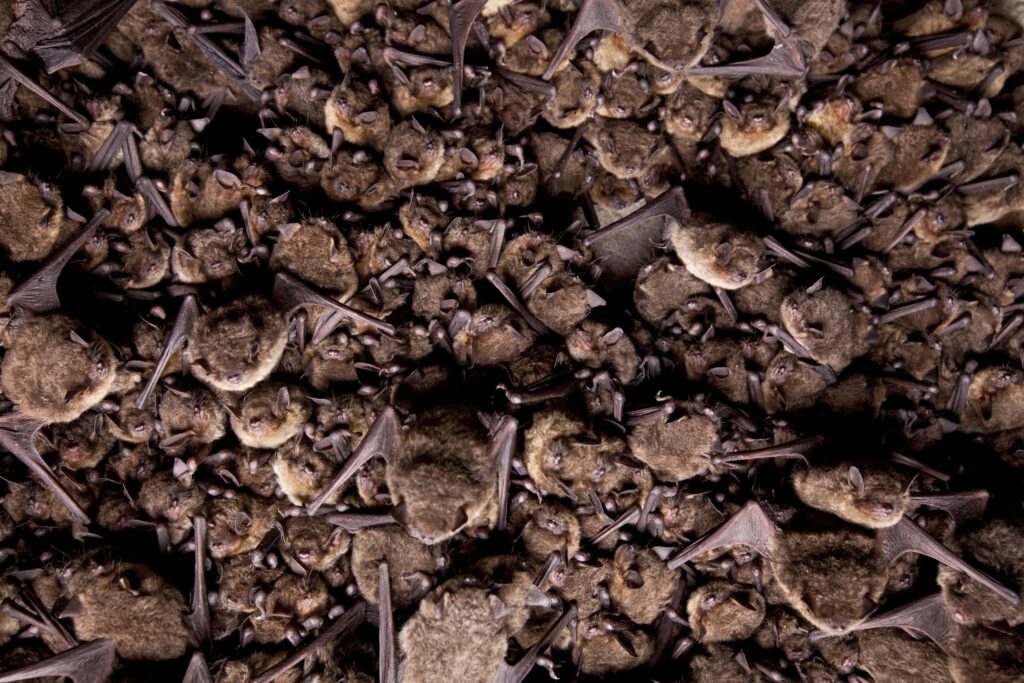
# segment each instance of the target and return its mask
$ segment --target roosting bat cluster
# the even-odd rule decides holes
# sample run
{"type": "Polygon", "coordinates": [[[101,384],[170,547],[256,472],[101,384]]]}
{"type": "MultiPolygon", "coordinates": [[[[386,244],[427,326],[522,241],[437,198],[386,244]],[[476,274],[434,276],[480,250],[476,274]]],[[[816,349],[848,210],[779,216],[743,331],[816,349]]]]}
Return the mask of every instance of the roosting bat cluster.
{"type": "Polygon", "coordinates": [[[1014,0],[391,0],[17,0],[0,3],[0,672],[0,682],[27,680],[414,683],[613,679],[671,682],[997,683],[1024,680],[1024,181],[1024,6],[1014,0]]]}

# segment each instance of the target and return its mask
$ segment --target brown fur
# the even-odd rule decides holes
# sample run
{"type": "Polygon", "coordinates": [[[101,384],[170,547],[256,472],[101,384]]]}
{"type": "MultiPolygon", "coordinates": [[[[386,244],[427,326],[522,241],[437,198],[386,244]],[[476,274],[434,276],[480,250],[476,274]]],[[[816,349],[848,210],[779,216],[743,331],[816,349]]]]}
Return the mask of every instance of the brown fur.
{"type": "MultiPolygon", "coordinates": [[[[961,556],[967,561],[1002,580],[1012,589],[1019,591],[1024,587],[1024,524],[994,518],[959,534],[956,541],[961,556]]],[[[947,566],[940,564],[937,581],[950,608],[958,618],[970,624],[990,624],[1004,621],[1015,627],[1024,622],[1024,606],[1009,604],[990,590],[947,566]]]]}
{"type": "Polygon", "coordinates": [[[382,560],[388,563],[391,582],[392,605],[397,609],[402,609],[415,603],[420,588],[417,577],[432,578],[442,565],[441,553],[436,546],[429,546],[412,537],[400,526],[389,525],[364,529],[353,535],[351,557],[352,573],[360,592],[369,603],[377,604],[379,592],[378,566],[382,560]]]}
{"type": "Polygon", "coordinates": [[[247,394],[238,408],[236,414],[232,414],[230,420],[232,428],[242,444],[255,448],[277,448],[295,436],[312,413],[312,404],[305,398],[297,387],[277,382],[267,382],[258,386],[247,394]],[[279,395],[282,388],[288,391],[288,402],[283,412],[279,414],[279,395]]]}
{"type": "Polygon", "coordinates": [[[702,642],[716,642],[744,640],[752,635],[764,620],[766,607],[764,598],[757,591],[740,589],[723,581],[712,581],[696,589],[689,597],[687,603],[687,612],[689,623],[702,642]]]}
{"type": "Polygon", "coordinates": [[[864,482],[864,492],[860,493],[849,480],[851,462],[843,462],[835,465],[820,465],[807,469],[800,469],[795,472],[792,479],[795,492],[803,503],[816,509],[831,513],[849,522],[870,528],[881,528],[891,526],[899,522],[909,503],[906,490],[909,482],[893,474],[891,468],[876,467],[866,463],[857,463],[864,482]]]}
{"type": "Polygon", "coordinates": [[[869,673],[876,683],[902,683],[906,681],[933,681],[937,683],[952,683],[947,660],[944,654],[928,641],[915,640],[896,629],[868,630],[857,634],[857,641],[860,649],[859,668],[869,673]]]}
{"type": "Polygon", "coordinates": [[[217,497],[208,499],[204,515],[208,522],[209,553],[214,558],[219,559],[250,552],[256,549],[260,542],[277,520],[277,506],[265,500],[257,499],[243,493],[238,493],[233,498],[217,497]]]}
{"type": "Polygon", "coordinates": [[[667,481],[681,481],[705,474],[712,469],[711,452],[718,443],[718,420],[711,416],[696,412],[678,417],[669,422],[667,417],[662,417],[657,421],[636,425],[629,434],[628,441],[632,455],[649,466],[658,478],[667,481]]]}
{"type": "Polygon", "coordinates": [[[615,552],[609,587],[609,595],[616,610],[638,624],[651,624],[661,613],[663,608],[670,603],[676,590],[680,579],[679,572],[668,569],[663,562],[653,551],[642,549],[635,545],[619,545],[615,552]],[[635,585],[638,577],[643,585],[635,585]]]}
{"type": "Polygon", "coordinates": [[[764,247],[760,238],[753,233],[733,225],[714,221],[707,216],[702,216],[688,226],[673,225],[670,231],[670,239],[675,252],[689,272],[712,286],[728,290],[735,290],[751,283],[759,268],[759,263],[764,254],[764,247]]]}

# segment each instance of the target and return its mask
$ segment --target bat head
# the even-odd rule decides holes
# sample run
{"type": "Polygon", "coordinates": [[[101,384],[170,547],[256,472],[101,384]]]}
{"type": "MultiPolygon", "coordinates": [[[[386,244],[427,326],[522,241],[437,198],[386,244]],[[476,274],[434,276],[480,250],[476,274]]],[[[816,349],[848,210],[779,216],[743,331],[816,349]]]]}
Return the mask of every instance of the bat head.
{"type": "Polygon", "coordinates": [[[158,406],[164,449],[171,453],[178,454],[184,451],[189,444],[210,443],[222,437],[226,430],[227,412],[222,404],[205,387],[186,385],[167,389],[161,394],[158,406]]]}
{"type": "Polygon", "coordinates": [[[329,572],[335,563],[348,552],[351,544],[351,535],[319,517],[296,516],[287,518],[283,525],[284,532],[281,541],[281,550],[290,555],[303,566],[315,571],[329,572]]]}
{"type": "Polygon", "coordinates": [[[312,405],[296,388],[277,382],[266,382],[259,385],[247,394],[231,417],[231,425],[241,444],[254,448],[275,448],[282,446],[299,432],[303,425],[312,416],[312,405]]]}
{"type": "Polygon", "coordinates": [[[247,494],[239,493],[233,497],[217,496],[207,500],[205,508],[205,516],[208,522],[208,541],[210,554],[214,559],[219,559],[250,552],[256,549],[265,535],[273,527],[277,512],[276,506],[268,504],[265,500],[257,499],[247,494]]]}
{"type": "Polygon", "coordinates": [[[720,642],[746,639],[760,626],[765,616],[765,602],[763,597],[754,590],[732,585],[724,581],[712,581],[696,589],[690,596],[687,602],[688,619],[702,642],[720,642]]]}
{"type": "Polygon", "coordinates": [[[654,649],[654,640],[651,636],[626,620],[613,618],[609,615],[596,614],[581,620],[577,628],[577,638],[575,657],[579,663],[580,671],[588,675],[599,676],[636,668],[643,665],[652,656],[654,649]]]}
{"type": "Polygon", "coordinates": [[[842,371],[852,360],[855,354],[854,337],[855,333],[853,310],[848,298],[838,290],[830,287],[823,287],[811,293],[798,293],[785,298],[780,309],[780,317],[784,327],[812,356],[817,361],[827,365],[837,372],[842,371]]]}
{"type": "Polygon", "coordinates": [[[58,247],[63,221],[63,201],[58,188],[48,183],[35,181],[27,175],[13,175],[0,185],[0,216],[4,227],[0,231],[0,248],[14,261],[35,261],[44,259],[58,247]]]}
{"type": "Polygon", "coordinates": [[[753,232],[736,225],[716,221],[701,215],[699,222],[684,226],[675,224],[670,228],[669,237],[676,254],[690,273],[712,286],[727,290],[735,290],[750,284],[759,270],[765,251],[762,240],[753,232]]]}
{"type": "Polygon", "coordinates": [[[653,133],[639,123],[632,121],[610,119],[601,123],[588,126],[584,134],[585,139],[595,147],[599,162],[604,169],[621,179],[631,179],[641,176],[652,160],[664,146],[661,134],[653,133]]]}
{"type": "Polygon", "coordinates": [[[485,304],[475,311],[466,325],[453,336],[452,345],[456,358],[462,365],[488,367],[498,365],[510,361],[528,350],[534,343],[535,335],[523,318],[504,305],[498,304],[485,304]]]}
{"type": "Polygon", "coordinates": [[[609,584],[609,593],[612,603],[616,610],[636,623],[641,624],[653,623],[663,610],[672,600],[678,584],[679,576],[678,572],[669,570],[653,551],[641,548],[633,544],[619,545],[615,552],[609,584]]]}
{"type": "MultiPolygon", "coordinates": [[[[292,503],[305,506],[315,500],[327,486],[336,469],[336,464],[327,453],[316,452],[306,440],[293,443],[289,439],[275,451],[273,466],[278,485],[292,503]]],[[[330,505],[337,501],[337,496],[332,496],[327,501],[330,505]]]]}

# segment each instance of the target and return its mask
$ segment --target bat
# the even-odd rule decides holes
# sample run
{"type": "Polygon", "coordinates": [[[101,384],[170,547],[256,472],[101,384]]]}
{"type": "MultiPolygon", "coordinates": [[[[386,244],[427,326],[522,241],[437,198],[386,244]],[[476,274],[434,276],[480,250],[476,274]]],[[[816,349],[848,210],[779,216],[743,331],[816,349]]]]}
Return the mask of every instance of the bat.
{"type": "MultiPolygon", "coordinates": [[[[900,628],[913,636],[920,635],[927,637],[948,654],[952,652],[959,635],[960,627],[952,616],[941,594],[937,593],[870,618],[859,624],[850,628],[850,632],[881,628],[900,628]]],[[[817,630],[811,636],[812,640],[818,640],[827,635],[817,630]]]]}
{"type": "Polygon", "coordinates": [[[702,554],[725,546],[736,545],[744,545],[752,548],[763,556],[771,559],[775,556],[781,532],[767,516],[757,501],[750,501],[739,511],[715,530],[688,546],[668,561],[668,568],[677,569],[690,560],[702,554]]]}
{"type": "Polygon", "coordinates": [[[74,518],[86,525],[91,523],[90,518],[64,487],[36,449],[32,442],[32,435],[43,425],[39,422],[25,418],[18,414],[10,412],[0,416],[0,446],[7,450],[26,466],[30,471],[69,511],[74,518]]]}
{"type": "Polygon", "coordinates": [[[537,334],[543,336],[550,332],[549,328],[532,314],[522,303],[517,296],[508,286],[494,270],[489,270],[485,275],[485,279],[494,286],[507,302],[527,323],[537,334]]]}
{"type": "Polygon", "coordinates": [[[993,591],[1003,599],[1014,605],[1020,604],[1020,598],[1017,593],[1004,586],[985,573],[967,563],[923,530],[907,517],[903,517],[897,524],[878,530],[878,537],[884,556],[890,564],[903,555],[912,552],[927,556],[964,574],[993,591]]]}
{"type": "Polygon", "coordinates": [[[54,19],[54,34],[40,41],[32,48],[42,61],[48,74],[87,61],[113,30],[117,24],[132,7],[137,0],[73,0],[64,5],[54,19]]]}
{"type": "Polygon", "coordinates": [[[193,518],[195,551],[194,588],[191,603],[192,612],[184,617],[186,624],[189,628],[196,645],[204,647],[211,643],[212,632],[205,572],[207,525],[205,517],[197,516],[193,518]]]}
{"type": "Polygon", "coordinates": [[[182,31],[210,61],[213,65],[238,86],[241,91],[252,100],[258,102],[260,98],[260,91],[253,86],[249,80],[245,68],[236,61],[211,39],[197,30],[182,13],[166,4],[163,0],[154,0],[151,4],[153,10],[172,25],[182,31]]]}
{"type": "Polygon", "coordinates": [[[9,305],[22,307],[35,313],[45,313],[60,309],[61,305],[57,290],[57,284],[60,274],[80,248],[89,240],[98,228],[110,215],[110,211],[102,208],[74,239],[49,258],[39,270],[15,288],[7,298],[9,305]]]}
{"type": "MultiPolygon", "coordinates": [[[[270,683],[283,673],[312,656],[321,648],[338,638],[352,631],[363,623],[366,619],[366,603],[361,601],[347,610],[317,637],[292,655],[270,669],[266,670],[254,679],[252,683],[270,683]]],[[[1,679],[0,683],[4,683],[1,679]]]]}
{"type": "Polygon", "coordinates": [[[778,458],[798,458],[803,459],[805,454],[819,448],[824,442],[824,437],[815,435],[763,448],[731,452],[714,456],[712,460],[715,464],[741,462],[761,459],[778,458]]]}
{"type": "Polygon", "coordinates": [[[111,679],[116,657],[116,651],[114,641],[110,639],[99,639],[70,649],[38,662],[9,671],[0,674],[0,683],[9,683],[47,677],[66,677],[77,683],[104,683],[111,679]]]}
{"type": "Polygon", "coordinates": [[[582,241],[585,246],[590,246],[599,241],[631,228],[638,224],[653,218],[662,216],[670,218],[681,224],[686,220],[690,212],[682,187],[673,187],[655,199],[648,202],[638,210],[608,225],[585,237],[582,241]]]}
{"type": "Polygon", "coordinates": [[[62,100],[51,93],[26,74],[18,67],[0,54],[0,74],[5,74],[21,85],[25,87],[76,123],[84,128],[88,127],[90,123],[88,119],[73,109],[62,100]]]}
{"type": "Polygon", "coordinates": [[[279,272],[275,278],[273,289],[273,297],[283,306],[290,310],[305,305],[314,305],[326,308],[349,319],[365,324],[386,335],[393,337],[396,333],[396,328],[390,324],[333,300],[316,291],[285,272],[279,272]]]}
{"type": "Polygon", "coordinates": [[[631,29],[627,11],[618,0],[584,0],[567,34],[542,76],[543,81],[550,80],[569,54],[582,39],[594,31],[603,30],[621,34],[629,33],[631,29]]]}
{"type": "Polygon", "coordinates": [[[162,353],[151,375],[136,400],[135,405],[138,410],[142,410],[147,403],[172,356],[183,347],[192,331],[197,316],[198,306],[194,295],[188,295],[182,303],[172,328],[165,341],[162,353]]]}
{"type": "Polygon", "coordinates": [[[547,629],[542,637],[513,665],[509,665],[503,662],[496,678],[496,683],[522,683],[533,669],[542,653],[552,644],[559,633],[577,618],[577,608],[575,604],[570,604],[560,617],[547,629]]]}
{"type": "Polygon", "coordinates": [[[395,630],[392,606],[389,566],[386,561],[382,561],[378,567],[378,647],[378,667],[380,683],[395,683],[399,681],[395,640],[395,630]]]}
{"type": "Polygon", "coordinates": [[[501,420],[492,438],[491,446],[492,454],[498,470],[498,490],[497,503],[498,507],[496,527],[499,531],[504,531],[507,527],[508,508],[512,461],[515,449],[518,422],[514,417],[508,416],[501,420]]]}
{"type": "Polygon", "coordinates": [[[306,507],[307,514],[314,515],[324,503],[330,497],[363,465],[376,455],[381,455],[387,458],[396,450],[400,436],[400,424],[398,415],[394,408],[387,406],[380,412],[354,452],[344,465],[341,470],[319,496],[306,507]]]}
{"type": "Polygon", "coordinates": [[[454,65],[453,80],[453,111],[455,116],[461,114],[465,49],[473,23],[483,10],[487,0],[460,0],[449,6],[448,14],[451,37],[452,55],[452,61],[454,65]]]}

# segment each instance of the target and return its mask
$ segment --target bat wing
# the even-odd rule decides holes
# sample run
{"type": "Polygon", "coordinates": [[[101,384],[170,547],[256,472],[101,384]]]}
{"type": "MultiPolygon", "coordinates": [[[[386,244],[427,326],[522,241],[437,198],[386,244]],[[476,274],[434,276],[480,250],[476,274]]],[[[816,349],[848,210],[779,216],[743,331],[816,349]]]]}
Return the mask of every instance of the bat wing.
{"type": "Polygon", "coordinates": [[[910,498],[912,504],[925,506],[940,509],[948,513],[953,519],[958,524],[968,520],[980,517],[985,511],[989,497],[988,491],[982,490],[928,495],[915,495],[910,498]]]}
{"type": "Polygon", "coordinates": [[[190,662],[183,679],[183,683],[213,683],[213,679],[208,667],[205,657],[202,653],[197,652],[192,655],[190,662]]]}
{"type": "Polygon", "coordinates": [[[919,599],[906,605],[872,617],[851,629],[851,631],[857,631],[880,628],[899,628],[913,635],[922,635],[927,637],[947,653],[951,651],[958,636],[959,628],[941,595],[937,593],[930,596],[919,599]]]}
{"type": "Polygon", "coordinates": [[[261,53],[258,34],[255,26],[249,16],[243,12],[244,22],[244,38],[241,59],[243,67],[247,69],[260,57],[261,53]]]}
{"type": "Polygon", "coordinates": [[[193,520],[195,535],[194,539],[195,549],[194,588],[191,602],[192,612],[185,616],[185,620],[197,645],[204,646],[211,641],[212,632],[205,573],[207,523],[205,518],[197,516],[193,520]]]}
{"type": "Polygon", "coordinates": [[[38,478],[71,513],[80,522],[87,525],[91,522],[89,517],[60,482],[52,470],[38,453],[32,442],[32,435],[41,424],[9,412],[0,418],[0,447],[6,449],[27,467],[34,476],[38,478]]]}
{"type": "Polygon", "coordinates": [[[905,515],[896,525],[878,530],[878,537],[885,558],[890,563],[906,553],[913,552],[930,557],[964,574],[993,591],[1003,599],[1015,605],[1020,604],[1020,597],[1013,591],[998,582],[987,574],[969,564],[933,538],[905,515]]]}
{"type": "MultiPolygon", "coordinates": [[[[366,619],[366,603],[361,601],[348,610],[337,619],[312,641],[278,664],[264,672],[254,679],[252,683],[270,683],[278,678],[284,672],[297,665],[314,654],[321,648],[361,625],[366,619]]],[[[0,683],[4,683],[1,679],[0,683]]]]}
{"type": "Polygon", "coordinates": [[[109,680],[113,671],[116,655],[114,640],[100,639],[65,651],[36,663],[27,665],[11,671],[0,673],[0,683],[8,683],[46,677],[66,677],[77,683],[103,683],[109,680]]]}
{"type": "Polygon", "coordinates": [[[329,309],[347,318],[361,322],[385,334],[392,336],[396,334],[395,327],[369,315],[340,303],[320,293],[284,272],[278,272],[273,287],[273,296],[280,304],[290,310],[305,305],[315,305],[329,309]]]}
{"type": "Polygon", "coordinates": [[[543,80],[550,80],[559,67],[569,54],[582,39],[594,31],[601,30],[624,34],[630,31],[630,24],[627,11],[618,0],[584,0],[565,38],[542,76],[543,80]]]}
{"type": "Polygon", "coordinates": [[[536,664],[539,657],[554,641],[557,635],[577,617],[577,609],[575,604],[571,604],[561,617],[552,624],[543,635],[522,657],[516,664],[510,665],[503,663],[496,678],[496,683],[522,683],[536,664]]]}
{"type": "Polygon", "coordinates": [[[582,242],[587,246],[618,233],[629,229],[652,218],[663,216],[668,217],[680,223],[684,222],[690,212],[682,187],[673,187],[655,199],[646,203],[643,207],[597,231],[587,236],[582,242]]]}
{"type": "Polygon", "coordinates": [[[800,66],[793,57],[791,48],[782,42],[777,42],[771,51],[766,55],[762,57],[730,63],[717,65],[691,67],[686,71],[690,75],[735,78],[741,78],[758,75],[780,78],[799,78],[803,76],[805,69],[800,66]]]}
{"type": "Polygon", "coordinates": [[[744,545],[752,548],[765,557],[772,558],[780,531],[769,518],[757,502],[751,501],[718,528],[692,544],[668,561],[668,568],[675,570],[696,556],[725,546],[736,545],[744,545]]]}
{"type": "Polygon", "coordinates": [[[360,443],[338,474],[318,497],[307,506],[307,514],[313,514],[364,464],[377,455],[390,456],[397,448],[400,435],[400,426],[397,412],[389,405],[381,411],[360,443]]]}
{"type": "Polygon", "coordinates": [[[151,375],[136,401],[135,405],[140,410],[146,405],[172,356],[182,348],[193,329],[197,315],[198,308],[195,296],[189,295],[183,301],[173,326],[166,340],[160,357],[151,375]]]}
{"type": "Polygon", "coordinates": [[[387,562],[381,562],[378,567],[378,637],[379,643],[378,654],[379,679],[380,683],[398,683],[398,677],[397,658],[395,646],[395,632],[391,596],[389,566],[387,562]]]}
{"type": "Polygon", "coordinates": [[[507,525],[507,518],[512,459],[515,451],[518,422],[514,417],[508,416],[503,419],[492,438],[491,443],[492,456],[496,464],[498,476],[497,486],[498,516],[496,526],[498,530],[504,530],[507,525]]]}
{"type": "Polygon", "coordinates": [[[19,84],[31,91],[70,119],[84,127],[88,127],[89,123],[88,119],[73,109],[66,103],[43,87],[13,63],[4,57],[0,55],[0,75],[5,74],[19,84]]]}
{"type": "Polygon", "coordinates": [[[450,27],[452,51],[452,60],[454,65],[453,78],[453,93],[454,97],[453,110],[457,116],[461,110],[465,50],[472,24],[483,10],[488,0],[460,0],[449,6],[448,14],[450,27]]]}
{"type": "Polygon", "coordinates": [[[57,291],[58,278],[71,259],[107,218],[110,214],[109,210],[102,208],[74,239],[49,258],[42,268],[17,287],[8,295],[7,300],[10,305],[15,305],[37,313],[45,313],[60,309],[61,305],[57,291]]]}
{"type": "Polygon", "coordinates": [[[137,0],[79,0],[67,3],[56,18],[58,30],[54,35],[37,43],[33,49],[44,63],[47,73],[51,74],[61,69],[79,64],[87,60],[112,31],[137,0]]]}

